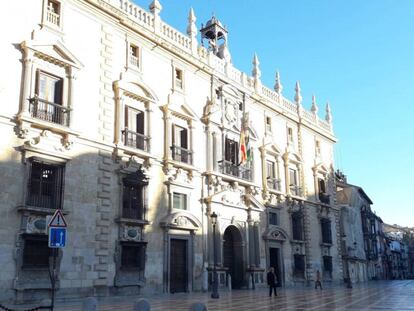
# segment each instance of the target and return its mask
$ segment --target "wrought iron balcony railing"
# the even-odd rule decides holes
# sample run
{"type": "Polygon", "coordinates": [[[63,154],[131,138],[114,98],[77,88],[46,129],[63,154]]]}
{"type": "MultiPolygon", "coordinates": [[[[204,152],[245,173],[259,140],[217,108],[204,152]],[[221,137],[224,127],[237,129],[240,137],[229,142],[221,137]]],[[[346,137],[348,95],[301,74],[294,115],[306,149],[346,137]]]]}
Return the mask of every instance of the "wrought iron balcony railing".
{"type": "Polygon", "coordinates": [[[30,104],[29,105],[29,111],[32,117],[49,122],[66,126],[69,126],[70,114],[70,109],[59,104],[53,103],[36,97],[29,99],[30,104]]]}
{"type": "Polygon", "coordinates": [[[288,187],[290,188],[290,193],[295,196],[301,196],[302,194],[302,189],[301,187],[297,185],[292,184],[288,187]]]}
{"type": "Polygon", "coordinates": [[[276,178],[268,177],[267,180],[267,187],[270,189],[278,191],[281,191],[281,183],[280,179],[276,178]]]}
{"type": "Polygon", "coordinates": [[[330,195],[326,194],[327,193],[320,192],[319,195],[319,199],[322,203],[329,204],[330,204],[330,195]]]}
{"type": "Polygon", "coordinates": [[[148,145],[149,137],[143,134],[132,131],[131,131],[127,128],[125,128],[122,132],[122,133],[124,137],[124,143],[126,146],[142,150],[148,152],[148,145]]]}
{"type": "Polygon", "coordinates": [[[171,148],[172,156],[173,160],[184,163],[191,164],[193,163],[193,161],[192,157],[193,153],[192,151],[185,148],[173,145],[171,148]]]}
{"type": "Polygon", "coordinates": [[[252,180],[252,169],[244,166],[240,166],[235,164],[230,161],[222,160],[224,161],[220,161],[220,168],[222,173],[225,174],[235,176],[235,177],[250,181],[252,180]]]}

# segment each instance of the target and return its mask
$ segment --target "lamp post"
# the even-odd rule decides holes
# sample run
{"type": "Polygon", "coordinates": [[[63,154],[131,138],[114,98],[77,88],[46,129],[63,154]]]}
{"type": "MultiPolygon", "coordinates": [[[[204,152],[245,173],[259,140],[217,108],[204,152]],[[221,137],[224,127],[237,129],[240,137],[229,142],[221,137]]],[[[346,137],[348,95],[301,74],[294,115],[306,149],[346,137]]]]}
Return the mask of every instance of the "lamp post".
{"type": "Polygon", "coordinates": [[[213,284],[211,298],[217,299],[219,298],[218,287],[218,278],[216,268],[217,263],[216,246],[216,233],[215,233],[217,221],[217,215],[214,211],[210,216],[213,229],[213,257],[214,261],[213,266],[213,284]]]}

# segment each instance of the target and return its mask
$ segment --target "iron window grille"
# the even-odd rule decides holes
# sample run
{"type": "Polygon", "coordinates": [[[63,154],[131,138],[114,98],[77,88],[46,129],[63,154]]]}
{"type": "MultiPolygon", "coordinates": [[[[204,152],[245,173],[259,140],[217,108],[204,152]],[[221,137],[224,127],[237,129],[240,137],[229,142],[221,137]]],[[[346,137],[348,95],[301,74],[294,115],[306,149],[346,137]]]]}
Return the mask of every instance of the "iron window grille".
{"type": "Polygon", "coordinates": [[[59,165],[42,162],[36,160],[32,160],[31,163],[30,173],[28,187],[28,192],[26,204],[30,206],[53,209],[60,209],[62,208],[64,181],[64,165],[59,165]]]}

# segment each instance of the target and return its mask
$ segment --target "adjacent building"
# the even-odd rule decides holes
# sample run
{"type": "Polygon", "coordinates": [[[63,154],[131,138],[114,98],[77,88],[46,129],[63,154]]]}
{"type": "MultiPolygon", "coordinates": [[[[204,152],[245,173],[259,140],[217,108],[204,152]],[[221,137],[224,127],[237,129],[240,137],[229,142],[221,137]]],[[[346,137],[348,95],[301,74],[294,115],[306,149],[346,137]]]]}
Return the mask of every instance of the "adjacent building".
{"type": "MultiPolygon", "coordinates": [[[[218,270],[220,287],[234,289],[264,286],[264,269],[274,266],[282,286],[302,286],[310,283],[319,269],[326,284],[343,281],[343,265],[356,267],[355,273],[366,278],[358,269],[366,263],[361,253],[363,248],[371,256],[377,255],[371,224],[367,224],[365,244],[355,244],[346,228],[343,234],[350,236],[344,247],[341,235],[341,209],[335,205],[336,189],[333,164],[333,146],[336,141],[332,128],[332,115],[328,104],[322,120],[315,96],[309,101],[310,111],[304,109],[299,82],[295,87],[294,101],[284,97],[281,79],[277,72],[273,89],[262,85],[259,59],[254,55],[251,75],[241,72],[233,66],[227,40],[228,30],[214,17],[198,32],[194,10],[189,11],[187,34],[181,33],[161,19],[162,6],[158,0],[151,1],[148,11],[127,0],[34,0],[30,1],[10,1],[0,4],[0,27],[10,30],[3,33],[1,42],[0,107],[0,235],[0,300],[12,299],[21,300],[36,299],[48,295],[50,288],[48,269],[50,253],[47,243],[46,217],[58,209],[62,210],[68,222],[68,245],[58,255],[58,296],[67,296],[206,291],[211,286],[213,265],[218,270]],[[209,48],[203,47],[197,38],[199,32],[209,48]],[[218,214],[217,224],[212,224],[212,213],[218,214]],[[342,258],[342,246],[348,251],[342,258]]],[[[349,217],[355,214],[349,207],[349,217]]]]}

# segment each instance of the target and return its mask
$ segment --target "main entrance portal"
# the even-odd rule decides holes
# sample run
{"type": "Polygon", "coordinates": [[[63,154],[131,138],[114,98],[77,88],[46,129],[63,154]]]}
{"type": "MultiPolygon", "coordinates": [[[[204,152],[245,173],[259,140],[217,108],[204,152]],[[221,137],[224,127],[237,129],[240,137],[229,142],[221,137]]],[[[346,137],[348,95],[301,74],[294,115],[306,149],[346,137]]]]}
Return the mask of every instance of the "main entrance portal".
{"type": "Polygon", "coordinates": [[[243,257],[242,238],[239,230],[234,226],[229,226],[225,231],[223,237],[223,263],[224,267],[228,269],[228,273],[229,273],[231,277],[232,289],[239,289],[243,286],[244,280],[243,261],[243,257]]]}
{"type": "Polygon", "coordinates": [[[188,278],[187,263],[187,240],[175,239],[171,239],[170,264],[170,293],[183,292],[187,291],[188,278]]]}
{"type": "Polygon", "coordinates": [[[278,248],[270,247],[269,250],[270,267],[272,267],[275,269],[275,273],[277,277],[278,281],[278,286],[281,286],[283,280],[282,279],[282,275],[280,255],[280,249],[278,248]]]}

